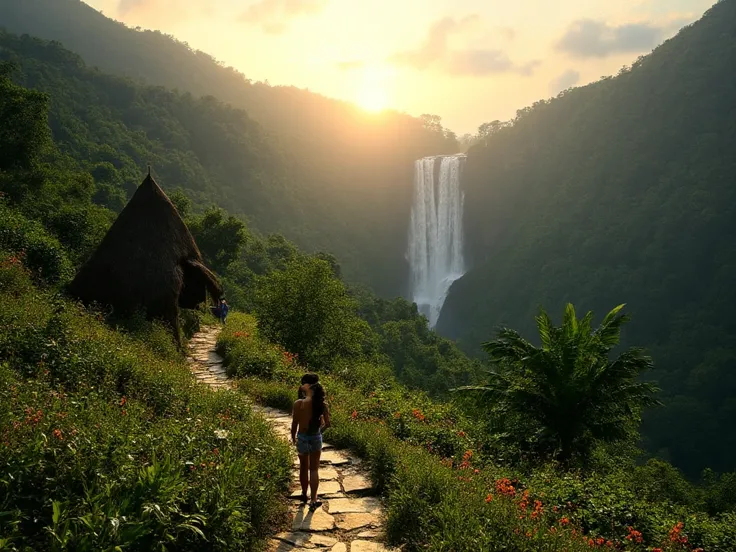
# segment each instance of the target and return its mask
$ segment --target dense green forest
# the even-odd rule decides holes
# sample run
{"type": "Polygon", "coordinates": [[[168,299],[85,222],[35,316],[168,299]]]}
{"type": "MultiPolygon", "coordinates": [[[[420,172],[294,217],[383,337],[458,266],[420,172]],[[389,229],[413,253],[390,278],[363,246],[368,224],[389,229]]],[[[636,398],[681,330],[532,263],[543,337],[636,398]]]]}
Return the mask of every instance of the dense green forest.
{"type": "MultiPolygon", "coordinates": [[[[212,96],[246,112],[270,135],[267,143],[249,119],[237,116],[226,136],[217,136],[217,142],[227,139],[226,147],[241,142],[252,155],[242,159],[227,157],[209,159],[201,155],[218,155],[207,147],[209,122],[198,121],[191,113],[171,112],[180,99],[166,95],[149,124],[163,132],[171,129],[178,139],[193,140],[180,131],[202,123],[202,144],[191,144],[205,171],[186,175],[193,179],[215,182],[217,190],[230,190],[228,203],[215,193],[208,196],[231,211],[248,215],[261,232],[279,231],[307,250],[328,250],[341,258],[347,278],[369,284],[379,295],[392,297],[405,293],[408,270],[404,257],[406,244],[395,236],[405,236],[412,193],[413,160],[424,156],[456,151],[459,147],[453,133],[443,128],[436,117],[416,118],[393,112],[369,115],[353,105],[296,88],[251,81],[235,70],[223,66],[210,56],[159,32],[132,29],[109,19],[79,0],[7,0],[0,5],[0,26],[10,32],[55,40],[107,74],[128,77],[196,96],[212,96]],[[248,194],[259,185],[268,191],[258,199],[248,194]],[[227,158],[221,173],[213,174],[213,165],[227,158]],[[170,115],[187,120],[161,121],[170,115]],[[283,186],[287,178],[288,194],[283,186]]],[[[127,90],[95,92],[104,110],[123,111],[131,107],[132,84],[119,84],[127,90]]],[[[211,110],[213,118],[226,126],[230,112],[216,108],[209,99],[198,114],[211,110]]],[[[137,130],[144,122],[123,115],[122,123],[137,130]]],[[[160,180],[164,188],[179,184],[162,173],[160,180]]],[[[148,136],[172,147],[169,137],[148,136]]],[[[61,102],[61,95],[47,88],[54,102],[61,102]]],[[[135,115],[151,116],[150,110],[137,109],[135,115]]],[[[63,90],[73,85],[69,81],[57,84],[63,90]]],[[[184,149],[181,142],[174,149],[184,149]]]]}
{"type": "MultiPolygon", "coordinates": [[[[335,422],[330,439],[364,457],[387,503],[388,540],[409,550],[455,550],[582,551],[598,545],[638,552],[651,550],[729,552],[736,538],[734,474],[709,474],[695,485],[669,464],[657,460],[637,465],[640,412],[656,403],[656,388],[637,379],[649,377],[650,359],[638,349],[616,347],[627,318],[614,308],[597,328],[590,315],[578,316],[570,305],[560,326],[541,314],[537,320],[541,349],[513,331],[484,336],[493,371],[466,357],[451,341],[437,336],[408,301],[379,299],[366,288],[346,285],[338,259],[326,252],[305,253],[282,236],[256,234],[243,220],[216,207],[195,210],[196,192],[172,191],[171,197],[196,239],[206,261],[222,278],[231,304],[249,314],[233,313],[218,343],[231,374],[241,379],[238,392],[214,392],[196,385],[170,335],[160,324],[142,319],[114,320],[101,311],[84,309],[64,295],[65,285],[116,217],[97,193],[118,189],[90,172],[85,155],[98,147],[70,129],[64,138],[54,130],[53,97],[16,84],[28,76],[8,63],[0,65],[0,325],[0,545],[7,550],[49,549],[64,550],[134,549],[203,550],[257,549],[273,530],[283,526],[283,504],[292,458],[241,394],[281,408],[291,404],[298,379],[305,370],[317,370],[328,389],[335,422]],[[466,386],[449,400],[439,400],[400,381],[447,399],[449,389],[466,386]]],[[[183,312],[187,336],[208,319],[205,312],[183,312]]]]}
{"type": "Polygon", "coordinates": [[[724,0],[715,5],[704,17],[617,75],[522,109],[510,123],[492,125],[481,143],[470,150],[465,173],[467,238],[474,268],[452,288],[438,327],[441,333],[458,339],[465,349],[474,352],[499,324],[516,328],[529,336],[533,317],[540,305],[559,313],[566,301],[596,312],[624,301],[634,320],[625,333],[625,342],[645,346],[655,359],[653,378],[663,390],[664,406],[647,413],[644,432],[647,451],[670,460],[695,477],[705,466],[724,471],[736,469],[736,324],[730,308],[736,303],[736,186],[736,80],[731,76],[736,65],[736,1],[724,0]]]}

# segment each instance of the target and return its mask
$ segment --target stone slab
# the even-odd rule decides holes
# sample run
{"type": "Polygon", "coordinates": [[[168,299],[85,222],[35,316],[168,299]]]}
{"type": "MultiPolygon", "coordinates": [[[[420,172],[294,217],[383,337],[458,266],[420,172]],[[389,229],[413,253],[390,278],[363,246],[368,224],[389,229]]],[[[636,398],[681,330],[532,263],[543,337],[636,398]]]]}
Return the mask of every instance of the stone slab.
{"type": "Polygon", "coordinates": [[[377,499],[368,497],[370,498],[349,499],[351,498],[339,499],[334,499],[329,501],[329,509],[331,514],[362,513],[369,513],[375,511],[380,507],[380,503],[377,499]]]}
{"type": "Polygon", "coordinates": [[[332,450],[328,450],[321,455],[320,462],[336,466],[349,464],[351,463],[351,459],[345,455],[337,451],[332,450]]]}
{"type": "Polygon", "coordinates": [[[384,546],[383,544],[375,542],[362,540],[353,540],[350,547],[351,552],[388,552],[389,549],[384,546]]]}
{"type": "Polygon", "coordinates": [[[370,530],[363,531],[357,534],[358,539],[374,539],[380,536],[382,536],[381,535],[380,531],[372,529],[370,530]]]}
{"type": "Polygon", "coordinates": [[[361,475],[350,475],[343,478],[343,486],[346,493],[354,493],[367,492],[373,490],[373,486],[369,479],[361,475]]]}
{"type": "Polygon", "coordinates": [[[315,534],[311,534],[311,538],[309,540],[309,544],[320,547],[334,547],[338,542],[337,538],[317,533],[315,534]]]}
{"type": "Polygon", "coordinates": [[[337,544],[333,546],[330,552],[347,552],[347,547],[345,543],[337,543],[337,544]]]}
{"type": "MultiPolygon", "coordinates": [[[[339,482],[333,480],[331,481],[320,481],[318,492],[319,495],[329,494],[333,494],[341,492],[341,488],[339,482]]],[[[301,488],[299,488],[290,493],[290,498],[294,498],[298,499],[301,495],[301,488]]]]}
{"type": "Polygon", "coordinates": [[[335,528],[335,521],[333,516],[325,511],[323,508],[319,508],[313,512],[310,512],[308,506],[304,505],[298,509],[294,518],[292,526],[292,532],[300,531],[317,532],[330,531],[335,528]]]}
{"type": "MultiPolygon", "coordinates": [[[[320,481],[323,482],[331,480],[336,480],[340,477],[336,469],[328,466],[320,466],[319,473],[320,481]]],[[[298,467],[298,460],[297,458],[296,468],[293,472],[293,476],[298,483],[299,472],[298,467]]]]}
{"type": "Polygon", "coordinates": [[[349,531],[366,527],[378,525],[379,519],[375,515],[367,513],[350,513],[344,515],[341,520],[337,520],[337,526],[340,530],[349,531]]]}
{"type": "Polygon", "coordinates": [[[293,546],[301,547],[310,541],[311,534],[302,532],[291,532],[289,533],[283,533],[277,534],[275,538],[280,541],[287,543],[293,546]]]}

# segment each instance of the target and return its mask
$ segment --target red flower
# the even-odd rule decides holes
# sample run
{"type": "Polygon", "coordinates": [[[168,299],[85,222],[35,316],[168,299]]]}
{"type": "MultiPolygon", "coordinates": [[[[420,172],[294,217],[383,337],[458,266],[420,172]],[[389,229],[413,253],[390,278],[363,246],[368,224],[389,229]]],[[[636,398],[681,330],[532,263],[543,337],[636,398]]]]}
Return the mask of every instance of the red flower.
{"type": "Polygon", "coordinates": [[[516,490],[508,478],[504,478],[496,481],[496,489],[499,494],[512,497],[516,495],[516,490]]]}
{"type": "Polygon", "coordinates": [[[63,435],[61,430],[59,429],[54,429],[52,433],[54,437],[58,439],[59,441],[63,441],[63,435]]]}
{"type": "Polygon", "coordinates": [[[563,525],[567,525],[571,522],[570,521],[567,517],[564,517],[560,519],[560,523],[563,525]]]}
{"type": "Polygon", "coordinates": [[[489,493],[486,498],[485,501],[486,503],[490,503],[493,499],[493,495],[489,493]]]}
{"type": "Polygon", "coordinates": [[[626,537],[627,540],[632,541],[637,543],[641,543],[643,542],[643,538],[641,532],[637,531],[633,527],[629,527],[629,533],[626,537]]]}
{"type": "Polygon", "coordinates": [[[351,416],[352,419],[356,419],[358,417],[358,413],[357,410],[353,410],[351,416]]]}

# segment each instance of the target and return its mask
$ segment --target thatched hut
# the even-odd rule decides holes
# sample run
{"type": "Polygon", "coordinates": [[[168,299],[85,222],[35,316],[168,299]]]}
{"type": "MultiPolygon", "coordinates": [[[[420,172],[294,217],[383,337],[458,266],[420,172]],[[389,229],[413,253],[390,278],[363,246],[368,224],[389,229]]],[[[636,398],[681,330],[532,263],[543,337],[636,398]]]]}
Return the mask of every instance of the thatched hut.
{"type": "Polygon", "coordinates": [[[178,308],[194,308],[207,300],[207,291],[215,302],[222,296],[222,289],[215,276],[204,264],[199,250],[191,234],[175,207],[163,191],[154,181],[150,172],[116,220],[93,255],[81,269],[69,287],[70,293],[88,304],[95,302],[112,307],[117,314],[130,314],[142,308],[150,319],[159,319],[169,324],[179,342],[178,308]]]}

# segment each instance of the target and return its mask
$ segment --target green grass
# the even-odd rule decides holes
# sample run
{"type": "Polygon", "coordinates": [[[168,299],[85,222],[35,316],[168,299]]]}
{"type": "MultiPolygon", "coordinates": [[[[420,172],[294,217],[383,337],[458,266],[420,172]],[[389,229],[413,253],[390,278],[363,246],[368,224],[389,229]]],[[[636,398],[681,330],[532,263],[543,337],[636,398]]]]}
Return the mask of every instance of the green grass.
{"type": "Polygon", "coordinates": [[[244,395],[228,391],[215,392],[196,384],[182,357],[174,350],[164,328],[154,324],[131,333],[114,330],[76,304],[33,286],[25,269],[8,255],[0,255],[0,458],[0,550],[211,550],[258,549],[286,514],[283,499],[290,476],[291,460],[288,446],[277,439],[266,422],[253,413],[244,395]]]}
{"type": "MultiPolygon", "coordinates": [[[[465,550],[572,551],[610,545],[622,550],[645,550],[690,551],[701,545],[708,552],[732,551],[736,537],[735,514],[710,517],[689,507],[659,498],[640,486],[642,480],[652,479],[650,487],[658,486],[652,475],[638,467],[639,480],[624,469],[604,474],[578,474],[542,464],[524,472],[495,464],[484,445],[481,424],[464,416],[456,404],[431,402],[423,393],[412,392],[397,383],[387,368],[359,362],[350,366],[337,365],[328,373],[320,373],[331,407],[333,426],[326,435],[331,443],[348,448],[367,460],[375,484],[387,500],[387,533],[392,544],[405,544],[408,550],[460,551],[465,550]],[[680,521],[684,522],[684,532],[690,540],[686,546],[670,540],[670,530],[680,521]],[[641,532],[642,543],[637,542],[638,534],[630,532],[630,526],[641,532]]],[[[217,344],[231,374],[241,378],[237,387],[260,403],[283,409],[290,409],[302,371],[280,348],[260,338],[255,317],[233,313],[217,344]]]]}

